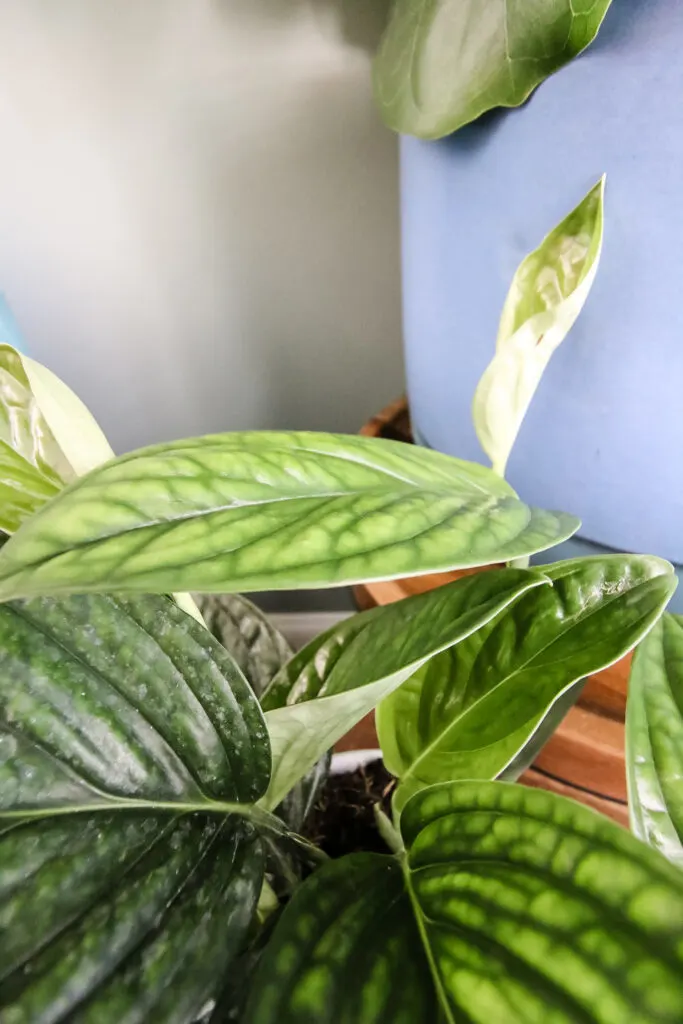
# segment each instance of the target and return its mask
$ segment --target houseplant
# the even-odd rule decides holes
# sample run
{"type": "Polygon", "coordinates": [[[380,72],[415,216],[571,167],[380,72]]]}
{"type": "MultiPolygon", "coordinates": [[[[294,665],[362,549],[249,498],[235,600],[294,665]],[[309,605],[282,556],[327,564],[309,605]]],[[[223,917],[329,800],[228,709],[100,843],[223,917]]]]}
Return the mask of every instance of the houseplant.
{"type": "Polygon", "coordinates": [[[678,527],[683,499],[675,468],[665,453],[683,439],[681,421],[673,414],[683,367],[679,341],[682,325],[676,298],[681,269],[675,242],[680,215],[677,181],[669,170],[680,161],[677,110],[666,101],[680,90],[679,50],[683,23],[681,8],[661,0],[643,5],[634,1],[580,6],[584,26],[600,32],[583,54],[545,80],[521,110],[491,111],[502,104],[520,101],[531,83],[506,73],[500,25],[505,17],[513,18],[513,42],[532,51],[541,37],[551,64],[531,60],[522,67],[540,76],[577,52],[553,48],[553,41],[571,40],[571,31],[553,33],[570,4],[419,2],[399,0],[375,69],[380,110],[401,133],[404,323],[408,388],[415,435],[424,444],[473,460],[483,457],[468,416],[470,397],[484,367],[509,278],[516,263],[604,169],[610,175],[610,219],[600,280],[574,338],[551,368],[508,468],[513,486],[536,503],[564,508],[579,495],[583,532],[572,543],[573,554],[612,549],[653,551],[683,565],[683,548],[678,527]],[[648,514],[653,500],[661,510],[656,518],[648,514]]]}
{"type": "MultiPolygon", "coordinates": [[[[96,462],[103,442],[78,400],[35,365],[7,347],[0,352],[4,418],[0,418],[0,457],[11,516],[1,506],[7,539],[0,551],[0,801],[0,882],[4,953],[0,989],[3,1021],[176,1021],[240,1019],[254,1021],[449,1019],[459,1001],[473,1020],[489,1020],[492,1005],[517,1022],[552,1008],[557,1020],[679,1020],[683,880],[664,858],[609,823],[567,801],[488,779],[525,763],[559,703],[574,694],[579,676],[620,656],[654,625],[676,584],[670,566],[656,558],[624,556],[559,564],[546,571],[513,567],[467,578],[416,599],[352,618],[280,667],[259,703],[230,653],[166,593],[171,590],[329,583],[388,573],[396,560],[414,572],[527,555],[567,534],[578,524],[569,517],[529,510],[493,472],[432,453],[355,438],[281,433],[223,435],[159,446],[106,462],[59,491],[78,458],[96,462]],[[313,873],[280,919],[266,876],[276,885],[284,862],[285,888],[296,886],[300,861],[314,865],[319,855],[273,812],[337,737],[380,699],[383,744],[402,781],[395,799],[396,821],[379,817],[383,834],[409,852],[334,861],[313,873]],[[468,951],[445,946],[421,916],[434,892],[463,877],[463,856],[471,866],[462,898],[495,906],[501,930],[492,941],[470,915],[468,951]],[[331,916],[341,924],[310,960],[305,948],[309,932],[331,916]],[[352,943],[371,915],[375,928],[371,949],[352,943]],[[413,736],[392,700],[412,704],[413,736]],[[513,855],[491,874],[501,841],[513,855]],[[545,957],[549,933],[566,960],[545,957]],[[347,984],[348,958],[365,967],[347,984]],[[467,741],[484,730],[487,745],[467,741]],[[524,878],[531,904],[520,904],[524,878]],[[264,955],[254,980],[249,969],[264,955]]],[[[462,913],[452,890],[447,913],[462,913]]]]}

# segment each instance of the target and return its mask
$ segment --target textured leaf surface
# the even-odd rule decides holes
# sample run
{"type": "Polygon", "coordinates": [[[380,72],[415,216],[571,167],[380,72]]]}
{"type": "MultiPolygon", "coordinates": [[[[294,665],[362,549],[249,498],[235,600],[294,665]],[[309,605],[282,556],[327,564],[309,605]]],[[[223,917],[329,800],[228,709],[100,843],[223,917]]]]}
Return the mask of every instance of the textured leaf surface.
{"type": "Polygon", "coordinates": [[[14,532],[22,522],[62,489],[65,481],[73,479],[73,474],[34,398],[20,356],[10,345],[0,345],[0,529],[9,533],[14,532]]]}
{"type": "Polygon", "coordinates": [[[597,272],[602,244],[604,177],[571,213],[564,219],[522,263],[515,274],[502,314],[495,355],[479,382],[473,401],[473,420],[481,446],[491,459],[494,470],[503,476],[509,455],[529,406],[552,354],[570,331],[588,296],[597,272]]]}
{"type": "Polygon", "coordinates": [[[229,963],[240,950],[256,906],[263,879],[263,851],[249,818],[264,820],[251,804],[265,791],[269,776],[269,748],[261,708],[233,660],[211,635],[164,597],[113,598],[89,595],[57,600],[46,598],[0,606],[0,933],[0,1020],[5,1024],[52,1024],[58,1022],[190,1022],[221,983],[229,963]]]}
{"type": "Polygon", "coordinates": [[[240,595],[233,594],[217,595],[196,594],[196,601],[208,629],[228,651],[249,682],[257,696],[261,696],[275,675],[292,657],[293,651],[285,638],[273,625],[265,614],[253,603],[240,595]]]}
{"type": "Polygon", "coordinates": [[[0,553],[0,595],[2,599],[68,592],[130,590],[165,593],[183,589],[206,592],[324,586],[508,560],[550,547],[575,531],[579,523],[573,517],[531,509],[518,500],[504,482],[483,467],[404,444],[343,435],[249,432],[213,436],[145,449],[109,463],[76,482],[31,519],[0,553]]]}
{"type": "Polygon", "coordinates": [[[300,888],[283,914],[254,979],[244,1024],[425,1024],[438,1021],[438,1007],[420,937],[405,890],[401,866],[393,857],[361,853],[327,863],[300,888]]]}
{"type": "Polygon", "coordinates": [[[22,814],[75,807],[158,803],[203,809],[213,802],[250,802],[261,796],[268,783],[270,758],[266,730],[258,702],[226,651],[206,631],[165,598],[112,598],[101,596],[82,596],[59,600],[39,599],[0,606],[0,812],[22,814]]]}
{"type": "Polygon", "coordinates": [[[273,753],[272,777],[266,800],[267,806],[275,807],[305,770],[381,700],[408,679],[429,658],[464,639],[529,589],[546,584],[545,575],[532,571],[506,569],[468,576],[442,588],[349,618],[305,647],[277,676],[262,699],[273,753]]]}
{"type": "Polygon", "coordinates": [[[380,704],[377,715],[378,732],[387,768],[403,781],[394,798],[397,809],[419,788],[447,779],[490,779],[498,775],[533,736],[553,705],[576,681],[615,662],[633,647],[659,617],[677,584],[670,565],[654,557],[617,555],[573,560],[542,567],[553,586],[535,588],[457,645],[432,660],[380,704]]]}
{"type": "Polygon", "coordinates": [[[395,0],[392,15],[375,61],[374,82],[376,99],[385,122],[394,130],[431,139],[447,135],[495,107],[518,107],[543,80],[578,55],[593,40],[610,5],[610,0],[465,0],[395,0]]]}
{"type": "Polygon", "coordinates": [[[423,1022],[495,1024],[676,1024],[683,1013],[683,876],[656,853],[605,818],[573,802],[543,791],[495,782],[468,782],[435,786],[415,796],[403,811],[400,825],[407,852],[403,858],[361,854],[330,862],[303,884],[283,914],[257,973],[246,1017],[247,1024],[392,1024],[423,1022]]]}
{"type": "Polygon", "coordinates": [[[666,614],[636,652],[629,683],[627,710],[627,760],[631,825],[636,835],[661,851],[670,860],[683,868],[683,617],[666,614]]]}
{"type": "Polygon", "coordinates": [[[509,1024],[577,1024],[673,1024],[683,1018],[683,876],[658,855],[607,819],[579,805],[546,792],[502,783],[455,783],[426,789],[407,804],[400,820],[407,851],[407,882],[417,917],[448,1011],[447,1019],[486,1024],[497,1021],[509,1024]]]}
{"type": "Polygon", "coordinates": [[[126,1022],[165,1024],[192,1022],[239,951],[254,913],[263,875],[263,856],[251,825],[236,816],[222,819],[198,815],[170,818],[124,814],[71,815],[23,823],[0,833],[0,926],[3,937],[0,970],[0,1018],[4,1024],[120,1024],[126,1022]]]}

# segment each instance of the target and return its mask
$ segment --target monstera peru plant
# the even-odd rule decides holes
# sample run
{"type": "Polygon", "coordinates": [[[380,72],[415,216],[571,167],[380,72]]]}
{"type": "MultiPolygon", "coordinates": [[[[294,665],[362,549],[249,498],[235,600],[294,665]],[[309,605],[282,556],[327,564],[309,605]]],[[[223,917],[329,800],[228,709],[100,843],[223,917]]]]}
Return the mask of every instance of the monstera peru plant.
{"type": "Polygon", "coordinates": [[[45,369],[6,346],[0,349],[0,517],[5,539],[0,552],[0,1018],[4,1024],[222,1021],[369,1024],[409,1022],[670,1022],[683,1018],[683,876],[674,864],[681,852],[681,624],[660,616],[676,584],[668,562],[635,554],[561,562],[541,570],[510,567],[464,578],[438,590],[351,617],[292,656],[283,639],[237,590],[329,585],[523,559],[568,537],[579,525],[573,517],[528,508],[494,471],[400,444],[336,435],[248,431],[159,445],[116,458],[79,399],[45,369]],[[577,692],[582,678],[621,657],[649,633],[635,661],[636,691],[631,715],[633,816],[639,839],[573,802],[512,783],[577,692]],[[329,748],[375,705],[385,763],[398,780],[391,814],[376,814],[387,853],[357,853],[329,861],[298,832],[325,772],[329,748]]]}
{"type": "Polygon", "coordinates": [[[397,131],[425,138],[436,138],[450,134],[492,108],[520,106],[543,80],[580,54],[596,36],[612,0],[437,0],[393,0],[389,20],[375,60],[374,79],[376,101],[385,123],[397,131]]]}

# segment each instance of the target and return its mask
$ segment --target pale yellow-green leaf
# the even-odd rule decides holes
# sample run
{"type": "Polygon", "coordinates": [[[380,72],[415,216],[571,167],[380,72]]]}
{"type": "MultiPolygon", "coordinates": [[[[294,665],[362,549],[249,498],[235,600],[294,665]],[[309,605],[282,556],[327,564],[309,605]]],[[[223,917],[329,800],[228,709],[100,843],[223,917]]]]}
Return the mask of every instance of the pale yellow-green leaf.
{"type": "Polygon", "coordinates": [[[605,180],[604,176],[577,207],[546,237],[538,248],[523,260],[515,275],[503,309],[494,357],[481,378],[473,400],[473,420],[480,443],[492,462],[494,470],[503,475],[511,451],[524,418],[551,356],[570,331],[588,296],[597,272],[603,239],[603,204],[605,180]]]}
{"type": "MultiPolygon", "coordinates": [[[[77,476],[82,476],[115,457],[114,450],[101,428],[86,405],[72,389],[49,370],[30,356],[10,349],[13,361],[20,360],[27,386],[33,393],[34,403],[55,442],[55,446],[71,469],[63,478],[70,480],[77,476]]],[[[179,607],[204,626],[202,614],[190,594],[173,594],[179,607]]]]}
{"type": "Polygon", "coordinates": [[[77,476],[81,476],[113,457],[114,453],[102,430],[84,403],[68,386],[49,369],[27,356],[21,355],[23,366],[38,405],[58,444],[77,476]]]}

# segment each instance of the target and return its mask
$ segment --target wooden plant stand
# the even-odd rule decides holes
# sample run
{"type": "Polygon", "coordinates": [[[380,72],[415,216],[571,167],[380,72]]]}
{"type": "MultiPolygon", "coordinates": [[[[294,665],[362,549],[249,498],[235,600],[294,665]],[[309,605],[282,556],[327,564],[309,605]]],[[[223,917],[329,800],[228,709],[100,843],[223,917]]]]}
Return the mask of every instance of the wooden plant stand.
{"type": "MultiPolygon", "coordinates": [[[[624,825],[628,824],[627,796],[624,756],[624,727],[627,685],[630,657],[590,678],[576,706],[570,710],[557,731],[543,749],[531,769],[524,773],[520,781],[531,786],[541,787],[573,798],[597,809],[624,825]]],[[[474,570],[434,575],[362,585],[354,588],[355,601],[363,609],[392,602],[448,583],[474,570]]],[[[402,398],[391,404],[363,427],[361,434],[413,443],[407,401],[402,398]]],[[[374,720],[369,716],[336,749],[377,746],[374,720]]]]}

